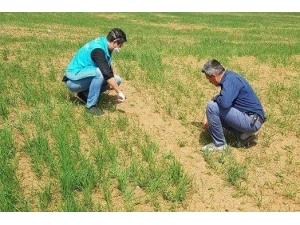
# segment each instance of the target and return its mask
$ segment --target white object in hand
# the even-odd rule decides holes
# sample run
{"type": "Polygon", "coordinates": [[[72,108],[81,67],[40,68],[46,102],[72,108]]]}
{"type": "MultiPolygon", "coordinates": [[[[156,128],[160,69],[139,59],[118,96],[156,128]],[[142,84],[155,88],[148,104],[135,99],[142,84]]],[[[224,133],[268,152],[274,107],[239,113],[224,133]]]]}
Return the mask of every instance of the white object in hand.
{"type": "Polygon", "coordinates": [[[118,101],[123,102],[125,99],[125,95],[121,92],[120,91],[117,95],[118,101]]]}

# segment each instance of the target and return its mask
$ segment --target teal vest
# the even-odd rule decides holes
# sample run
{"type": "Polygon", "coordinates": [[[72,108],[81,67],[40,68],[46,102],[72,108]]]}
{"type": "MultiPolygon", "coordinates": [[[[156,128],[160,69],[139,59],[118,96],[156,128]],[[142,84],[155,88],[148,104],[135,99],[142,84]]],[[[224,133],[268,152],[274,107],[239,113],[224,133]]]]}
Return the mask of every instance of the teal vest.
{"type": "Polygon", "coordinates": [[[112,59],[111,55],[109,52],[108,47],[108,43],[106,37],[100,37],[98,38],[93,40],[89,42],[79,49],[67,67],[66,72],[66,76],[74,80],[77,80],[92,76],[96,76],[96,69],[98,68],[91,58],[91,53],[94,49],[99,48],[103,50],[105,54],[105,56],[109,66],[111,65],[112,59]],[[91,72],[95,70],[95,73],[91,72]]]}

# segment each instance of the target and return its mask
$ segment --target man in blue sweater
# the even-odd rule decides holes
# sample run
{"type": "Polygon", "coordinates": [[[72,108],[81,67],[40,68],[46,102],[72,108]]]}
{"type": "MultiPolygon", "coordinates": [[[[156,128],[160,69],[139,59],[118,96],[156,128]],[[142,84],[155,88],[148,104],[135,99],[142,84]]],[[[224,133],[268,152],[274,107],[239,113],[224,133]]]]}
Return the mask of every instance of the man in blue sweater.
{"type": "Polygon", "coordinates": [[[227,149],[227,145],[223,130],[224,128],[238,137],[243,145],[247,145],[256,138],[255,133],[259,130],[266,119],[263,107],[260,101],[250,85],[242,76],[232,71],[225,69],[221,63],[214,59],[212,59],[205,63],[202,70],[209,82],[216,86],[220,86],[221,88],[220,93],[214,97],[207,105],[206,110],[206,116],[202,122],[203,128],[209,130],[213,142],[201,148],[202,151],[222,151],[227,149]]]}
{"type": "Polygon", "coordinates": [[[63,80],[70,91],[76,92],[78,97],[85,103],[89,112],[96,115],[101,115],[102,113],[100,109],[96,107],[100,94],[108,89],[116,90],[118,101],[122,102],[125,100],[125,96],[120,89],[121,80],[120,76],[114,74],[112,67],[112,52],[119,52],[123,45],[127,40],[126,35],[120,28],[115,28],[110,31],[106,37],[100,37],[93,40],[81,47],[72,59],[67,67],[63,80]]]}

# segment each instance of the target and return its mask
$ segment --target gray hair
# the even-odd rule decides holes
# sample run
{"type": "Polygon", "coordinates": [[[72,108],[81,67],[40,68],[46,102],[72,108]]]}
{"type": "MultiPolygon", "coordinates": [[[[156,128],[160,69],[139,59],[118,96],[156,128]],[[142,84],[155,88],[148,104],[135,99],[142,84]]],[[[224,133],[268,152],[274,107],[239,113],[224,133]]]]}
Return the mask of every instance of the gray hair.
{"type": "Polygon", "coordinates": [[[218,75],[222,73],[225,69],[223,65],[218,61],[216,59],[212,59],[212,60],[207,61],[204,65],[201,71],[203,73],[210,76],[214,75],[218,75]]]}

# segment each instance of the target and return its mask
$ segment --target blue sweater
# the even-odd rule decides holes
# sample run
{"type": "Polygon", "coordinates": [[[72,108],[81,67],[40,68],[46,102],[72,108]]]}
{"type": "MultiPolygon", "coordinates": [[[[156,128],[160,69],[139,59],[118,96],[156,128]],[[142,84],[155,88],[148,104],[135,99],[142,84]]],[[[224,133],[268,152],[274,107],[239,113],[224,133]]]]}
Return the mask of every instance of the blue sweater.
{"type": "Polygon", "coordinates": [[[230,70],[226,70],[226,71],[222,78],[220,83],[221,89],[220,94],[215,98],[215,102],[222,108],[226,109],[227,108],[233,107],[244,113],[249,114],[257,114],[264,120],[266,119],[264,111],[261,103],[257,96],[248,82],[240,75],[230,70]]]}

